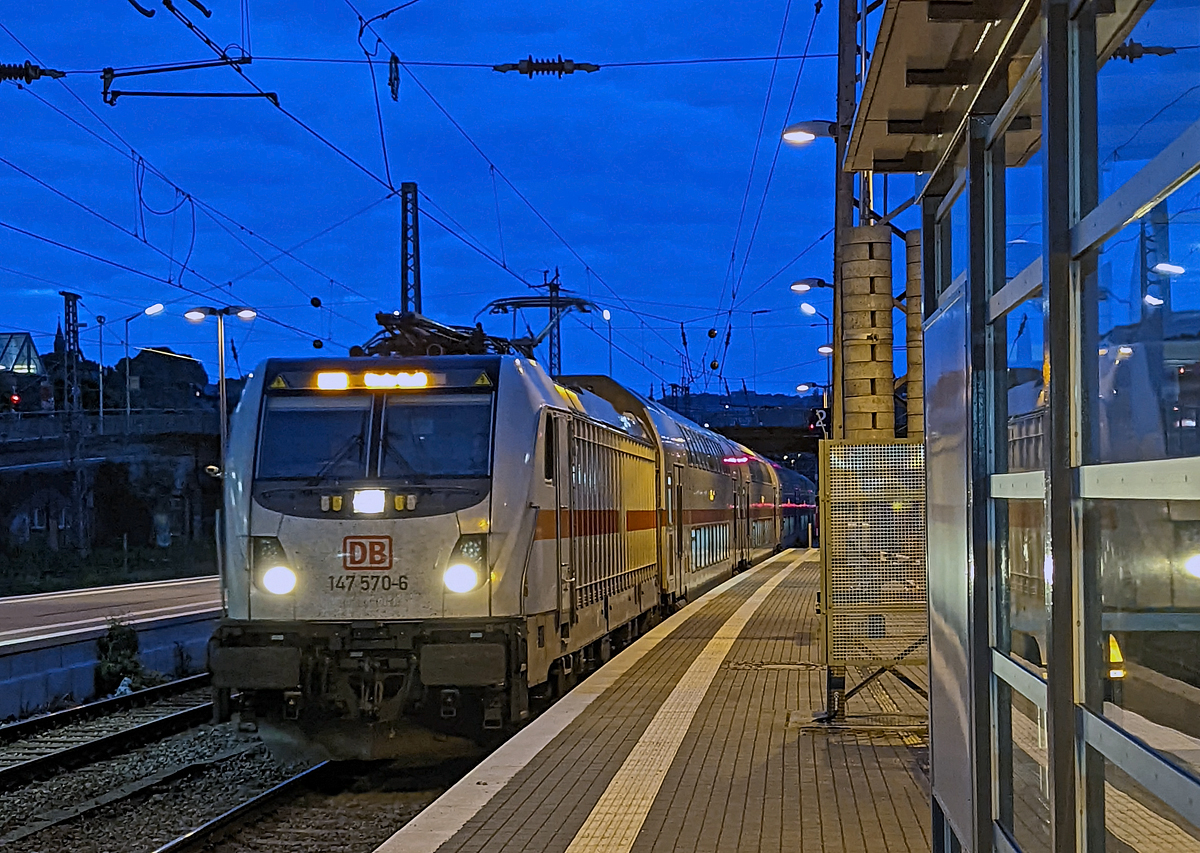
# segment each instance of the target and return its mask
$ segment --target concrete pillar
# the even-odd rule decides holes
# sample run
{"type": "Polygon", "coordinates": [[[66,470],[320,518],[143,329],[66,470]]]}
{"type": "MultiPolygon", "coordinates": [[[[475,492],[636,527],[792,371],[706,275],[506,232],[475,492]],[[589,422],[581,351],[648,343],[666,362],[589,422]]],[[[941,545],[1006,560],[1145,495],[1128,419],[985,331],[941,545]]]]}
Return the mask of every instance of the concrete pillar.
{"type": "Polygon", "coordinates": [[[907,433],[909,438],[923,437],[923,393],[924,389],[922,309],[921,240],[921,229],[913,229],[905,234],[906,258],[906,292],[905,305],[906,309],[907,395],[907,433]]]}
{"type": "Polygon", "coordinates": [[[855,226],[847,230],[841,257],[843,386],[845,439],[852,441],[876,441],[895,438],[893,359],[891,233],[887,226],[855,226]]]}

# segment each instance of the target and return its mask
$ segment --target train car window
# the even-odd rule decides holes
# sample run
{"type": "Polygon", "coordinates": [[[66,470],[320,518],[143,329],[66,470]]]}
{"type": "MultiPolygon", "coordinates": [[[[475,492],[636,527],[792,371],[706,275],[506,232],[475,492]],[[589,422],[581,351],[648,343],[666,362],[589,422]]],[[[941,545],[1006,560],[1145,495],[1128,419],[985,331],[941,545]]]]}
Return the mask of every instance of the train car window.
{"type": "Polygon", "coordinates": [[[267,398],[261,431],[257,475],[259,479],[292,479],[307,478],[316,480],[366,477],[372,401],[368,396],[329,397],[287,396],[267,398]]]}
{"type": "Polygon", "coordinates": [[[552,414],[547,412],[544,442],[544,479],[548,481],[555,480],[556,441],[555,419],[552,414]]]}
{"type": "Polygon", "coordinates": [[[385,403],[380,452],[380,477],[476,478],[489,476],[492,426],[492,395],[456,395],[434,396],[388,395],[385,403]]]}

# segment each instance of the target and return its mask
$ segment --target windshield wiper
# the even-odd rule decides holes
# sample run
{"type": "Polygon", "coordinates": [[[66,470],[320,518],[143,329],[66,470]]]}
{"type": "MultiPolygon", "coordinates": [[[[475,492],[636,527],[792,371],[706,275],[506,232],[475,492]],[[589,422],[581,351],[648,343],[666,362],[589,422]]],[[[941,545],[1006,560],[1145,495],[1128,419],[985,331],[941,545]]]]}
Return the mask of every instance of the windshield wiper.
{"type": "Polygon", "coordinates": [[[385,463],[390,459],[394,459],[405,466],[413,474],[417,473],[416,468],[401,454],[393,449],[390,443],[388,431],[384,430],[381,437],[382,449],[382,456],[385,463]]]}
{"type": "Polygon", "coordinates": [[[324,479],[326,474],[336,465],[345,459],[348,455],[356,446],[361,450],[366,441],[361,433],[350,438],[337,453],[325,463],[317,473],[308,482],[309,485],[314,486],[318,484],[324,479]]]}

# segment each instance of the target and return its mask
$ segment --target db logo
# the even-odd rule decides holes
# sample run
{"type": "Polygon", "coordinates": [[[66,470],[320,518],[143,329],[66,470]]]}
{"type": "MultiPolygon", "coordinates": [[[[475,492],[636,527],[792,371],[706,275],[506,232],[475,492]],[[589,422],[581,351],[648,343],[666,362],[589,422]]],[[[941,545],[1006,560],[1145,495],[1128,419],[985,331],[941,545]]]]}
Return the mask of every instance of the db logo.
{"type": "Polygon", "coordinates": [[[388,536],[348,536],[343,539],[343,569],[348,570],[389,570],[392,564],[392,538],[388,536]]]}

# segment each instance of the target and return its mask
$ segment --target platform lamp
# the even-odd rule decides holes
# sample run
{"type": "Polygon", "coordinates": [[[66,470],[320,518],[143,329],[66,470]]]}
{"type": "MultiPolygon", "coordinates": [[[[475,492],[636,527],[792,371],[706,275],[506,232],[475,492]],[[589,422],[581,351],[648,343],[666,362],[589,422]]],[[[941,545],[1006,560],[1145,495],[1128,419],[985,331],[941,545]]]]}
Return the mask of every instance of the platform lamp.
{"type": "Polygon", "coordinates": [[[611,378],[613,374],[613,341],[612,316],[609,309],[603,309],[602,316],[607,325],[608,339],[608,376],[611,378]]]}
{"type": "Polygon", "coordinates": [[[793,145],[803,145],[811,142],[818,138],[837,139],[837,123],[821,120],[811,120],[794,123],[787,126],[782,133],[783,140],[793,145]]]}
{"type": "Polygon", "coordinates": [[[253,321],[257,316],[257,312],[252,308],[245,306],[226,306],[222,307],[203,306],[190,309],[183,316],[190,322],[197,323],[203,322],[209,315],[217,318],[218,359],[218,373],[219,409],[218,415],[220,435],[219,456],[218,464],[221,472],[224,473],[228,426],[227,399],[225,369],[224,322],[226,316],[235,316],[244,321],[253,321]]]}
{"type": "Polygon", "coordinates": [[[811,390],[818,389],[822,392],[822,406],[827,409],[829,401],[828,397],[830,389],[830,385],[826,383],[812,382],[806,382],[796,386],[797,393],[806,393],[811,390]]]}
{"type": "Polygon", "coordinates": [[[126,434],[131,433],[131,395],[129,337],[129,325],[131,321],[142,316],[154,316],[164,312],[165,306],[161,303],[156,303],[141,311],[123,318],[124,328],[125,381],[125,422],[126,434]]]}
{"type": "Polygon", "coordinates": [[[832,289],[833,285],[818,277],[808,277],[793,282],[790,286],[790,290],[795,293],[806,293],[816,288],[828,288],[832,289]]]}
{"type": "MultiPolygon", "coordinates": [[[[827,340],[831,339],[832,331],[832,326],[830,318],[810,303],[805,302],[800,305],[801,312],[808,316],[816,316],[822,319],[825,323],[827,334],[827,340]]],[[[825,343],[818,347],[818,353],[828,357],[833,355],[834,349],[831,343],[825,343]]],[[[832,359],[830,359],[828,366],[829,384],[832,385],[832,359]]]]}

